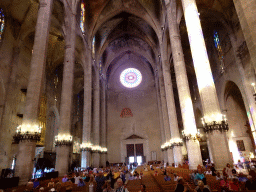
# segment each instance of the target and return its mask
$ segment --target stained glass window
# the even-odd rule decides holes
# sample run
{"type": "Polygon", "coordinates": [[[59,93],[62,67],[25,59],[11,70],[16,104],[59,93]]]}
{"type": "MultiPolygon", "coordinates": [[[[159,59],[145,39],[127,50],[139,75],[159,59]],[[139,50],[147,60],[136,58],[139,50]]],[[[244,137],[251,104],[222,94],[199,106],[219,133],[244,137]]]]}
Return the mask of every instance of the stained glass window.
{"type": "Polygon", "coordinates": [[[94,56],[95,53],[95,35],[92,42],[92,52],[94,56]]]}
{"type": "Polygon", "coordinates": [[[0,9],[0,42],[2,40],[2,36],[4,29],[5,23],[5,19],[4,14],[2,9],[0,9]]]}
{"type": "Polygon", "coordinates": [[[224,64],[223,60],[224,58],[222,48],[220,42],[219,36],[217,31],[214,31],[214,43],[217,50],[219,59],[221,63],[220,65],[221,69],[221,72],[224,72],[224,64]]]}
{"type": "Polygon", "coordinates": [[[121,74],[120,77],[120,81],[122,84],[124,86],[128,88],[132,88],[136,87],[140,84],[142,80],[142,76],[139,70],[138,70],[134,68],[129,68],[125,69],[121,74]]]}
{"type": "Polygon", "coordinates": [[[215,31],[214,34],[214,43],[217,50],[218,51],[219,59],[223,59],[223,55],[222,48],[221,48],[219,36],[217,31],[215,31]]]}
{"type": "Polygon", "coordinates": [[[84,0],[82,0],[81,3],[81,14],[80,23],[80,27],[82,31],[82,33],[85,33],[85,29],[83,28],[85,28],[84,23],[85,25],[85,5],[84,0]]]}

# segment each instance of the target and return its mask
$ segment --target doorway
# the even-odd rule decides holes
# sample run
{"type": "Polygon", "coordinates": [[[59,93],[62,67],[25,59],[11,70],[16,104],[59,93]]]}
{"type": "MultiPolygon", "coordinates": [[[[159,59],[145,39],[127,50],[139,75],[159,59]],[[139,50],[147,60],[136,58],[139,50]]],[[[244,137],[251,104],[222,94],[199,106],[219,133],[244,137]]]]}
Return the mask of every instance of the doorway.
{"type": "Polygon", "coordinates": [[[144,155],[143,148],[143,144],[127,144],[126,146],[127,152],[127,156],[128,162],[126,163],[131,164],[136,163],[137,165],[141,165],[144,161],[144,155]]]}

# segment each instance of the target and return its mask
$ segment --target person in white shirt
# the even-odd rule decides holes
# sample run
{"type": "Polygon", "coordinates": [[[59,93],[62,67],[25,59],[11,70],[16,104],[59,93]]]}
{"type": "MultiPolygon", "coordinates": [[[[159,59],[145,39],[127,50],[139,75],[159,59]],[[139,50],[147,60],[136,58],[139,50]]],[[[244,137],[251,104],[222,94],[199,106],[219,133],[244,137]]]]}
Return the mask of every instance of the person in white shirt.
{"type": "Polygon", "coordinates": [[[205,170],[205,174],[208,175],[212,175],[212,172],[209,167],[206,172],[205,170]]]}
{"type": "Polygon", "coordinates": [[[78,184],[81,178],[79,175],[77,175],[73,178],[75,179],[75,184],[78,184]]]}
{"type": "Polygon", "coordinates": [[[217,180],[222,180],[223,178],[223,176],[219,173],[221,172],[217,172],[216,179],[217,180]]]}
{"type": "Polygon", "coordinates": [[[174,173],[174,181],[178,181],[179,177],[179,175],[178,177],[176,173],[174,173]]]}

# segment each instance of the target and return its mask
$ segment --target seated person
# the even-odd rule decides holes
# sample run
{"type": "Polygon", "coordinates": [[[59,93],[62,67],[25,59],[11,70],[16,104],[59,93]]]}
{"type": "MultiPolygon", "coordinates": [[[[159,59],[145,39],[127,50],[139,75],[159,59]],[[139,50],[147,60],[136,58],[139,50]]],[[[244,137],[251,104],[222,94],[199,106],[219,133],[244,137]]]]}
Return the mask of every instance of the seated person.
{"type": "Polygon", "coordinates": [[[208,186],[203,184],[205,183],[204,182],[200,180],[198,181],[198,185],[195,189],[195,192],[211,192],[208,186]]]}
{"type": "Polygon", "coordinates": [[[85,186],[85,183],[83,179],[81,178],[80,178],[78,183],[77,186],[77,187],[81,187],[85,186]]]}
{"type": "Polygon", "coordinates": [[[248,175],[247,178],[248,179],[245,184],[246,191],[247,190],[256,190],[256,181],[254,180],[253,179],[251,175],[248,175]]]}
{"type": "MultiPolygon", "coordinates": [[[[199,169],[197,175],[196,173],[195,181],[198,182],[200,180],[201,180],[205,183],[203,184],[206,184],[206,179],[204,175],[205,174],[203,174],[201,169],[199,169]]],[[[198,183],[196,183],[196,184],[197,184],[198,183]]]]}
{"type": "Polygon", "coordinates": [[[49,182],[47,187],[54,188],[55,184],[53,178],[51,178],[50,182],[49,182]]]}
{"type": "Polygon", "coordinates": [[[191,174],[190,176],[191,182],[195,184],[195,179],[197,172],[197,170],[194,170],[191,174]]]}
{"type": "Polygon", "coordinates": [[[216,179],[217,180],[222,180],[223,178],[223,176],[219,173],[221,172],[217,172],[216,179]]]}
{"type": "Polygon", "coordinates": [[[34,189],[38,188],[40,184],[37,178],[36,178],[33,183],[33,187],[34,189]]]}
{"type": "Polygon", "coordinates": [[[227,180],[227,176],[223,176],[223,178],[220,182],[220,185],[221,191],[225,191],[223,192],[228,191],[229,191],[229,181],[227,180]]]}
{"type": "Polygon", "coordinates": [[[174,181],[178,181],[179,178],[175,172],[174,175],[174,181]]]}
{"type": "Polygon", "coordinates": [[[242,191],[240,189],[240,185],[238,179],[237,178],[233,178],[231,182],[229,184],[229,190],[233,192],[236,191],[242,191]]]}
{"type": "Polygon", "coordinates": [[[238,175],[236,170],[234,169],[232,169],[232,174],[231,178],[238,178],[238,175]]]}
{"type": "Polygon", "coordinates": [[[187,192],[187,189],[184,185],[185,183],[183,178],[181,176],[178,180],[178,182],[176,186],[175,192],[187,192]]]}
{"type": "Polygon", "coordinates": [[[165,181],[171,181],[171,178],[167,173],[164,178],[165,181]]]}
{"type": "Polygon", "coordinates": [[[205,173],[207,175],[212,175],[212,172],[210,168],[207,168],[207,172],[206,170],[205,173]]]}
{"type": "Polygon", "coordinates": [[[154,176],[158,176],[158,172],[156,171],[155,170],[154,176]]]}
{"type": "Polygon", "coordinates": [[[62,178],[62,183],[64,183],[68,181],[68,179],[67,175],[63,175],[65,176],[62,178]]]}

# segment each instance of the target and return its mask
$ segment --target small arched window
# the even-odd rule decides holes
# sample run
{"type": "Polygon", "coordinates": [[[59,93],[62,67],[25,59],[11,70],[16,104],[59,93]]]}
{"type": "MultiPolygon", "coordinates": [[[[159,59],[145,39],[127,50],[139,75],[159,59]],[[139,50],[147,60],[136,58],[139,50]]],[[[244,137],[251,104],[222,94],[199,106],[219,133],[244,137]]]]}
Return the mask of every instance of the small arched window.
{"type": "Polygon", "coordinates": [[[2,9],[0,7],[0,43],[2,41],[4,28],[5,26],[5,17],[2,9]]]}
{"type": "Polygon", "coordinates": [[[85,5],[84,0],[81,0],[81,10],[80,23],[80,27],[82,31],[83,35],[85,32],[85,5]]]}

